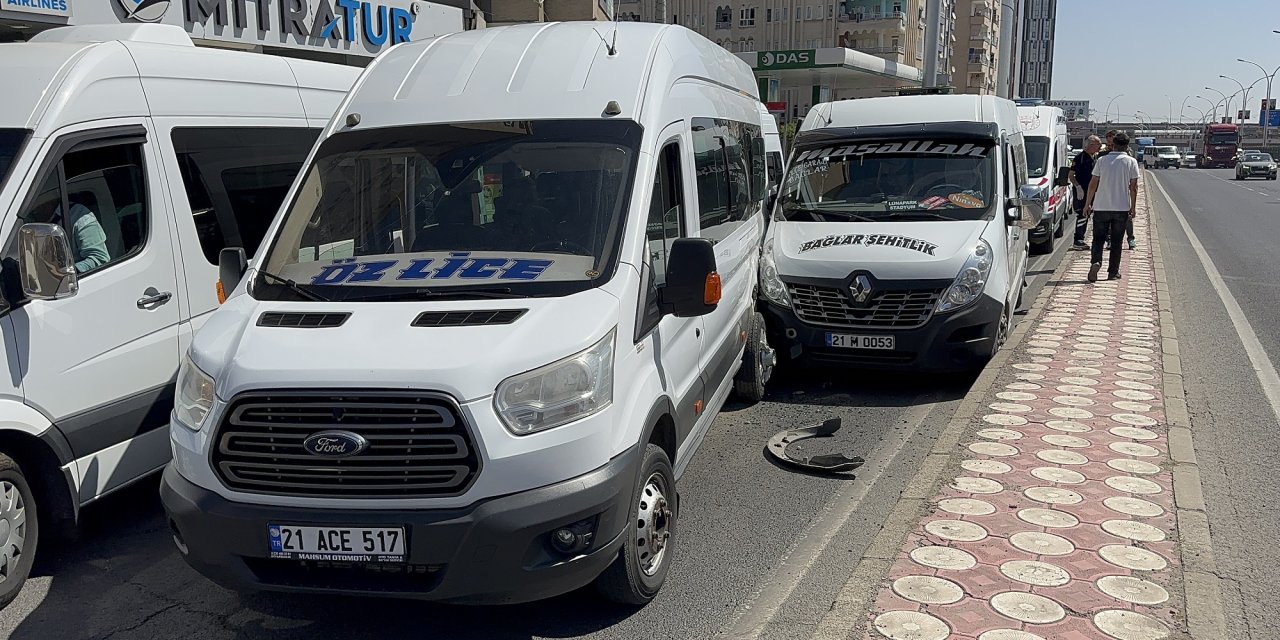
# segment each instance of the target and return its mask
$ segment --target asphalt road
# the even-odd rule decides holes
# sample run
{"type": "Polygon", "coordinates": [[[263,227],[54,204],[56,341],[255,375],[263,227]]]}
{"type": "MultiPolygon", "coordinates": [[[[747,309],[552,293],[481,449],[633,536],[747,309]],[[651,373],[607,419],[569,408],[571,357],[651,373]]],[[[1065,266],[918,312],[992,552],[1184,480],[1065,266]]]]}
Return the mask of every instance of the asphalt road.
{"type": "MultiPolygon", "coordinates": [[[[1211,529],[1214,556],[1221,578],[1230,640],[1271,640],[1280,628],[1280,485],[1276,461],[1280,451],[1280,426],[1237,331],[1184,230],[1158,189],[1152,188],[1152,201],[1156,207],[1187,389],[1195,444],[1211,529]]],[[[1165,170],[1147,173],[1167,191],[1242,310],[1267,360],[1275,363],[1280,351],[1280,266],[1275,248],[1280,236],[1280,181],[1251,180],[1236,183],[1231,170],[1165,170]]]]}
{"type": "MultiPolygon", "coordinates": [[[[81,537],[75,543],[43,550],[32,578],[18,599],[0,613],[0,636],[17,640],[57,640],[154,638],[311,640],[403,637],[513,639],[538,638],[710,638],[719,633],[755,628],[760,638],[807,638],[837,593],[971,383],[970,379],[790,372],[771,383],[768,399],[754,407],[729,406],[718,418],[681,482],[682,509],[675,563],[660,597],[641,610],[611,606],[585,590],[546,602],[502,608],[443,606],[404,601],[235,594],[210,584],[187,567],[173,548],[157,499],[157,483],[153,478],[87,508],[81,537]],[[762,452],[767,439],[780,430],[832,418],[843,419],[838,446],[868,459],[854,480],[805,475],[773,465],[762,452]]],[[[1024,301],[1030,305],[1063,255],[1070,238],[1053,255],[1033,257],[1024,301]]]]}

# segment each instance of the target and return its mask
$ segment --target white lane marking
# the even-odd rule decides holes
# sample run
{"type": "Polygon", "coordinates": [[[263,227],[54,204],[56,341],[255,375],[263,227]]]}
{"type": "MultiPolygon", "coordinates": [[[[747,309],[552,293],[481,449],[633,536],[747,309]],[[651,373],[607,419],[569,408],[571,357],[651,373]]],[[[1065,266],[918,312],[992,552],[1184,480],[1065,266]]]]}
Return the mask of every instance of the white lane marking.
{"type": "Polygon", "coordinates": [[[1280,377],[1240,305],[1228,287],[1203,245],[1194,232],[1179,208],[1159,180],[1153,180],[1153,184],[1158,188],[1182,228],[1223,305],[1240,339],[1265,395],[1276,418],[1280,421],[1280,377]]]}
{"type": "Polygon", "coordinates": [[[737,640],[753,640],[760,637],[804,579],[839,531],[858,508],[872,486],[895,459],[907,442],[914,438],[919,428],[937,404],[918,404],[925,399],[923,394],[914,401],[911,409],[904,417],[911,425],[910,432],[898,439],[885,438],[865,457],[866,463],[860,469],[857,477],[829,499],[816,517],[780,562],[760,584],[765,585],[740,605],[736,617],[714,637],[737,640]]]}

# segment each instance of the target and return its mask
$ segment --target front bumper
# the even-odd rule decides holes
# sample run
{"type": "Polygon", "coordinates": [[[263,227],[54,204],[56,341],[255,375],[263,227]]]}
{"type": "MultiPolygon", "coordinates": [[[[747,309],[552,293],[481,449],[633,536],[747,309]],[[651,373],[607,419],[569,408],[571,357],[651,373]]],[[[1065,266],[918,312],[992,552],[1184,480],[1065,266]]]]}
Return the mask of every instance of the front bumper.
{"type": "Polygon", "coordinates": [[[235,502],[189,482],[171,466],[165,469],[160,494],[182,556],[193,568],[220,585],[236,590],[358,594],[479,603],[511,603],[545,599],[588,585],[615,559],[629,529],[631,501],[641,458],[639,447],[633,447],[593,472],[560,483],[492,499],[463,508],[406,510],[342,510],[276,506],[235,502]],[[268,543],[268,524],[294,524],[306,526],[404,526],[406,533],[406,564],[367,564],[271,559],[268,543]],[[551,531],[586,520],[595,523],[591,543],[573,556],[560,555],[550,546],[551,531]]]}
{"type": "Polygon", "coordinates": [[[1271,169],[1261,169],[1245,168],[1238,170],[1238,174],[1247,177],[1259,177],[1274,178],[1277,174],[1277,170],[1271,169]]]}
{"type": "Polygon", "coordinates": [[[993,353],[1004,305],[985,294],[974,305],[957,312],[931,316],[923,326],[911,329],[876,329],[821,327],[804,323],[787,307],[764,300],[763,308],[770,343],[785,357],[818,366],[829,366],[938,372],[960,372],[974,370],[984,365],[993,353]],[[894,335],[896,348],[891,351],[827,347],[827,333],[863,335],[894,335]]]}

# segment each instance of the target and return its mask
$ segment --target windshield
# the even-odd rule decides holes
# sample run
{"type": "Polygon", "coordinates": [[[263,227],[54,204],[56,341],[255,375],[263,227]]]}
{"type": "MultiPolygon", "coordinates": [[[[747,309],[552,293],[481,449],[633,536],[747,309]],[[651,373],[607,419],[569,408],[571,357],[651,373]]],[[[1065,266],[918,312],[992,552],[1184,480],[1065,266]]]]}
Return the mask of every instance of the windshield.
{"type": "Polygon", "coordinates": [[[1048,170],[1048,162],[1050,139],[1043,137],[1026,137],[1025,141],[1028,170],[1028,178],[1040,178],[1045,176],[1048,170]]]}
{"type": "Polygon", "coordinates": [[[921,140],[820,144],[798,149],[787,174],[777,211],[780,218],[791,221],[970,220],[983,218],[994,200],[994,142],[989,140],[950,141],[931,139],[921,140]]]}
{"type": "MultiPolygon", "coordinates": [[[[468,289],[528,295],[561,295],[591,287],[610,276],[616,264],[620,230],[627,204],[641,130],[635,123],[586,121],[509,121],[399,127],[336,134],[321,144],[264,262],[264,269],[330,299],[376,298],[390,300],[460,294],[468,289]]],[[[255,285],[255,294],[299,296],[278,279],[262,278],[255,285]]]]}
{"type": "Polygon", "coordinates": [[[1273,162],[1272,157],[1268,154],[1249,154],[1244,157],[1244,162],[1273,162]]]}
{"type": "Polygon", "coordinates": [[[1158,147],[1156,150],[1158,154],[1169,155],[1176,155],[1177,151],[1175,147],[1158,147]]]}
{"type": "Polygon", "coordinates": [[[0,129],[0,187],[3,186],[10,169],[29,132],[21,129],[0,129]]]}
{"type": "Polygon", "coordinates": [[[1209,144],[1234,144],[1238,142],[1238,135],[1234,132],[1225,132],[1223,133],[1213,133],[1209,135],[1209,144]]]}

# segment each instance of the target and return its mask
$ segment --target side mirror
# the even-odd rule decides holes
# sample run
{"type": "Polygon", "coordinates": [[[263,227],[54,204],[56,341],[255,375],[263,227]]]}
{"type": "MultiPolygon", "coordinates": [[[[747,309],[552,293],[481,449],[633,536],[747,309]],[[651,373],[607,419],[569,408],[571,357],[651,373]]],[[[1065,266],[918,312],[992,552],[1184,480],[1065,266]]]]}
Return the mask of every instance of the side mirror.
{"type": "Polygon", "coordinates": [[[219,279],[216,285],[218,298],[220,304],[225,301],[229,293],[237,287],[247,268],[247,260],[245,250],[239,247],[228,247],[221,250],[219,254],[219,279]]]}
{"type": "Polygon", "coordinates": [[[78,290],[78,281],[71,249],[64,231],[59,225],[44,223],[30,223],[22,226],[19,231],[19,270],[24,295],[31,300],[53,300],[74,296],[78,290]]]}
{"type": "Polygon", "coordinates": [[[1046,208],[1047,196],[1043,188],[1027,185],[1023,185],[1019,190],[1019,197],[1010,199],[1008,205],[1011,209],[1008,215],[1010,224],[1015,224],[1020,228],[1028,230],[1036,228],[1040,225],[1047,213],[1046,208]]]}
{"type": "Polygon", "coordinates": [[[1070,182],[1071,167],[1061,167],[1058,171],[1054,184],[1055,187],[1069,186],[1070,182]]]}
{"type": "Polygon", "coordinates": [[[703,238],[680,238],[673,242],[667,257],[665,284],[658,289],[658,301],[661,312],[679,317],[693,317],[709,314],[716,308],[721,296],[721,281],[716,269],[714,247],[711,240],[703,238]]]}

